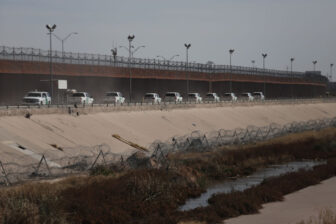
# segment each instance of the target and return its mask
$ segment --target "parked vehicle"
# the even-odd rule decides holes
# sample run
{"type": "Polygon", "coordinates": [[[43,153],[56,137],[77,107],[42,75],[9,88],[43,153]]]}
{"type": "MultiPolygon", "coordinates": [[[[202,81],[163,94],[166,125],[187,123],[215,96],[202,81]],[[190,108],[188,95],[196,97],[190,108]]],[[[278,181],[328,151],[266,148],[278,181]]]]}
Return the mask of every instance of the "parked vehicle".
{"type": "Polygon", "coordinates": [[[251,93],[247,92],[243,93],[240,94],[240,99],[244,101],[253,101],[254,99],[254,98],[251,93]]]}
{"type": "Polygon", "coordinates": [[[164,101],[166,102],[170,102],[181,103],[183,99],[183,97],[179,94],[181,93],[175,92],[168,92],[165,94],[164,101]]]}
{"type": "Polygon", "coordinates": [[[123,104],[125,102],[125,98],[123,96],[121,92],[106,92],[104,100],[104,103],[123,104]]]}
{"type": "Polygon", "coordinates": [[[220,97],[216,94],[218,93],[207,93],[205,97],[205,101],[212,102],[220,102],[220,97]]]}
{"type": "Polygon", "coordinates": [[[189,93],[188,96],[188,101],[198,103],[202,103],[202,98],[199,93],[189,93]]]}
{"type": "Polygon", "coordinates": [[[224,101],[230,101],[234,102],[237,101],[238,98],[237,97],[234,93],[230,92],[232,93],[225,93],[222,99],[224,101]]]}
{"type": "Polygon", "coordinates": [[[71,97],[69,97],[68,102],[74,104],[83,104],[81,105],[89,104],[93,104],[94,99],[86,92],[75,92],[77,93],[73,93],[71,97]]]}
{"type": "Polygon", "coordinates": [[[252,94],[255,99],[258,100],[265,100],[265,97],[262,92],[253,92],[253,94],[252,94]]]}
{"type": "Polygon", "coordinates": [[[51,97],[48,92],[32,91],[30,92],[28,92],[22,100],[24,105],[47,105],[51,104],[51,97]]]}
{"type": "Polygon", "coordinates": [[[148,103],[159,104],[161,103],[161,99],[157,93],[146,93],[144,96],[143,101],[144,103],[148,103]]]}

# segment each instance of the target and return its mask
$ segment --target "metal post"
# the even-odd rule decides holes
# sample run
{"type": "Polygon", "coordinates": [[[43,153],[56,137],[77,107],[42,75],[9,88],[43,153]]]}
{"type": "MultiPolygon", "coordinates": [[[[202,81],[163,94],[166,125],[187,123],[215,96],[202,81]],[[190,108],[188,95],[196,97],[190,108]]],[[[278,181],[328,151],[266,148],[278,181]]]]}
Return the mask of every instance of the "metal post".
{"type": "Polygon", "coordinates": [[[291,87],[291,98],[293,99],[294,98],[293,91],[294,80],[293,73],[293,61],[296,59],[292,58],[290,59],[291,65],[291,82],[292,80],[291,87]]]}
{"type": "Polygon", "coordinates": [[[267,54],[265,53],[262,54],[263,60],[263,65],[264,79],[264,85],[263,90],[265,98],[266,96],[266,82],[265,67],[265,59],[267,56],[267,54]]]}
{"type": "Polygon", "coordinates": [[[130,104],[132,100],[132,80],[131,65],[130,66],[132,54],[131,49],[131,43],[135,37],[134,35],[130,35],[128,36],[129,46],[128,48],[129,52],[128,64],[129,70],[129,100],[130,104]]]}
{"type": "Polygon", "coordinates": [[[234,53],[234,49],[230,49],[229,51],[230,55],[230,93],[232,93],[232,54],[234,53]]]}
{"type": "Polygon", "coordinates": [[[312,62],[313,64],[313,70],[315,73],[316,69],[316,65],[317,61],[316,60],[312,62]]]}
{"type": "Polygon", "coordinates": [[[189,92],[189,80],[188,65],[188,51],[191,46],[190,42],[189,44],[184,44],[184,45],[186,48],[186,69],[187,87],[186,91],[187,89],[187,100],[189,100],[189,94],[188,96],[189,92]]]}
{"type": "Polygon", "coordinates": [[[50,50],[49,54],[50,60],[49,58],[50,62],[50,81],[51,97],[53,97],[54,96],[53,91],[53,82],[52,65],[52,33],[55,29],[56,27],[55,23],[54,25],[50,26],[52,25],[46,25],[46,27],[49,31],[50,41],[50,50]]]}
{"type": "Polygon", "coordinates": [[[333,79],[332,73],[332,69],[334,65],[332,62],[330,65],[330,79],[331,83],[333,79]]]}

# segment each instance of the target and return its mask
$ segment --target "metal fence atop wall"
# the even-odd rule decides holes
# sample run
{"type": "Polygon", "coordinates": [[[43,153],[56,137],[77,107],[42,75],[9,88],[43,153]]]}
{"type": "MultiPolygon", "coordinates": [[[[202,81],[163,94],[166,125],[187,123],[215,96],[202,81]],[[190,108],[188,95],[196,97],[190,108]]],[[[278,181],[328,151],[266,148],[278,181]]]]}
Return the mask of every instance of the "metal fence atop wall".
{"type": "MultiPolygon", "coordinates": [[[[294,72],[270,69],[265,69],[253,67],[222,65],[206,64],[192,62],[187,64],[186,62],[154,59],[132,58],[117,56],[115,58],[111,55],[92,54],[84,53],[77,53],[57,51],[52,51],[52,62],[57,63],[93,65],[97,65],[119,67],[126,67],[147,69],[164,70],[184,71],[208,73],[212,74],[224,73],[228,73],[250,75],[257,75],[279,77],[287,77],[304,78],[305,74],[304,72],[294,72]]],[[[15,47],[0,46],[0,59],[23,61],[28,61],[49,62],[50,58],[50,52],[51,51],[31,48],[15,47]]]]}
{"type": "MultiPolygon", "coordinates": [[[[269,125],[261,127],[249,126],[245,129],[239,128],[232,130],[227,130],[223,129],[206,133],[196,131],[184,136],[176,136],[171,138],[165,142],[157,141],[153,142],[148,148],[149,153],[143,153],[143,156],[138,156],[134,151],[127,154],[115,154],[108,144],[102,144],[91,147],[82,146],[80,155],[75,156],[71,156],[53,159],[48,155],[35,153],[33,157],[37,159],[35,163],[26,165],[22,165],[14,161],[20,161],[18,157],[13,158],[13,162],[4,162],[0,160],[0,185],[8,185],[29,180],[37,180],[55,178],[75,174],[86,173],[98,165],[114,167],[119,170],[135,168],[146,165],[148,168],[148,160],[155,161],[158,167],[169,166],[168,154],[178,152],[202,152],[218,150],[222,146],[244,144],[267,140],[292,133],[297,133],[312,130],[319,130],[330,127],[336,127],[336,117],[323,119],[288,123],[290,124],[280,125],[273,123],[269,125]]],[[[65,148],[61,150],[71,152],[71,148],[65,148]]],[[[24,161],[27,157],[22,156],[24,161]]]]}

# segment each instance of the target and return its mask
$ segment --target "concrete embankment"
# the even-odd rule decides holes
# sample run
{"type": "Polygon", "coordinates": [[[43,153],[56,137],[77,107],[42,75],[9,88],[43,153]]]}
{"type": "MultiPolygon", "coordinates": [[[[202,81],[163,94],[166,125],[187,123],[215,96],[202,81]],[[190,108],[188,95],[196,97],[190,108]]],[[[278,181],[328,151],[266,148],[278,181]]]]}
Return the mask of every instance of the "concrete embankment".
{"type": "Polygon", "coordinates": [[[284,124],[296,121],[306,121],[314,119],[330,118],[336,116],[336,103],[314,103],[310,104],[271,105],[271,104],[264,105],[213,107],[174,109],[161,108],[161,110],[105,112],[86,113],[82,110],[79,116],[64,113],[46,114],[37,114],[33,112],[29,120],[22,115],[10,116],[0,116],[0,157],[3,162],[19,162],[24,164],[34,162],[40,158],[34,158],[34,153],[45,154],[47,158],[59,158],[67,156],[90,155],[93,146],[104,143],[110,146],[112,152],[119,153],[130,153],[133,149],[128,145],[112,137],[112,134],[117,134],[123,138],[145,147],[149,146],[155,139],[164,141],[174,136],[181,136],[197,130],[204,132],[222,129],[244,128],[250,125],[263,126],[273,123],[284,124]],[[61,151],[50,145],[55,144],[63,149],[61,151]]]}

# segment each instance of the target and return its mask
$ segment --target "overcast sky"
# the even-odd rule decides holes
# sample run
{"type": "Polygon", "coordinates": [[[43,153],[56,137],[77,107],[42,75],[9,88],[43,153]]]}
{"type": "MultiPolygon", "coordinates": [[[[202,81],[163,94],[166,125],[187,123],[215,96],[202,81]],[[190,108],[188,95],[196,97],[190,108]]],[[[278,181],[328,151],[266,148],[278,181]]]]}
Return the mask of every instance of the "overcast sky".
{"type": "MultiPolygon", "coordinates": [[[[189,60],[204,63],[211,60],[217,64],[229,64],[229,48],[235,49],[232,61],[234,65],[251,66],[251,60],[255,60],[257,66],[262,67],[262,52],[268,53],[265,67],[286,70],[290,65],[290,58],[295,57],[294,70],[303,71],[313,69],[312,60],[318,60],[316,68],[325,74],[330,73],[330,63],[336,63],[336,0],[94,0],[0,0],[0,45],[49,49],[49,41],[45,24],[57,24],[55,34],[64,38],[68,33],[75,31],[79,34],[72,36],[65,42],[65,51],[108,54],[113,46],[128,45],[127,38],[128,34],[135,34],[134,46],[147,45],[136,53],[134,57],[155,58],[158,54],[168,58],[176,54],[180,54],[179,60],[185,60],[185,50],[184,43],[191,43],[189,60]]],[[[54,38],[54,48],[61,50],[61,42],[54,38]]],[[[117,53],[127,57],[127,51],[121,48],[117,53]]]]}

